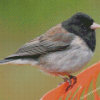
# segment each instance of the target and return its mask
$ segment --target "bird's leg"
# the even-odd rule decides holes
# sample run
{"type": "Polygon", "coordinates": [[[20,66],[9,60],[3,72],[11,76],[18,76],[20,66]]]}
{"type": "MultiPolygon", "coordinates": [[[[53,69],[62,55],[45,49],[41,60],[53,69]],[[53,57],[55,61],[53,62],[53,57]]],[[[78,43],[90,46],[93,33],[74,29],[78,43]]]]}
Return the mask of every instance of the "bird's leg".
{"type": "Polygon", "coordinates": [[[69,75],[70,80],[73,79],[74,81],[72,85],[71,83],[71,87],[73,87],[77,82],[77,77],[72,75],[69,75]]]}
{"type": "Polygon", "coordinates": [[[71,79],[65,77],[63,78],[65,83],[66,81],[70,83],[68,84],[71,85],[72,81],[71,83],[71,79]]]}
{"type": "Polygon", "coordinates": [[[66,81],[69,82],[69,86],[66,88],[66,92],[69,88],[72,88],[77,82],[77,77],[76,76],[68,75],[69,76],[69,80],[68,78],[64,78],[65,83],[66,81]],[[75,80],[74,81],[72,85],[72,80],[71,79],[75,80]]]}
{"type": "Polygon", "coordinates": [[[64,82],[59,83],[59,85],[58,86],[67,81],[68,83],[69,81],[69,86],[71,86],[71,82],[72,84],[71,79],[65,77],[61,75],[58,75],[64,79],[64,82]]]}
{"type": "Polygon", "coordinates": [[[68,75],[66,75],[70,78],[67,78],[61,75],[58,75],[64,79],[64,82],[62,82],[58,85],[60,85],[65,82],[67,81],[69,84],[70,85],[66,88],[66,92],[69,88],[72,88],[77,82],[77,77],[76,76],[68,75]],[[70,79],[73,79],[74,81],[72,85],[72,80],[70,79]]]}

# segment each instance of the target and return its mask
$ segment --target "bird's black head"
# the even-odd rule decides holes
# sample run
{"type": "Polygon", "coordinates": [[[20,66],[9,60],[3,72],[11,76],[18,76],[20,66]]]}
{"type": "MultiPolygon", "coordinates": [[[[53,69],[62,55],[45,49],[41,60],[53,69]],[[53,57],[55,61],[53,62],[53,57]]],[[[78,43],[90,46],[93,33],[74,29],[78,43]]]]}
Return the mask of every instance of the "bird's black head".
{"type": "Polygon", "coordinates": [[[96,39],[95,38],[95,30],[90,28],[94,21],[90,16],[84,13],[78,12],[80,13],[77,13],[70,18],[66,21],[62,22],[62,26],[69,32],[75,34],[79,36],[85,41],[89,48],[93,51],[95,50],[96,39]]]}
{"type": "Polygon", "coordinates": [[[70,26],[72,24],[78,25],[82,28],[86,27],[89,28],[91,28],[89,27],[93,24],[94,20],[88,15],[83,13],[77,13],[71,17],[69,21],[70,26]]]}
{"type": "Polygon", "coordinates": [[[69,31],[73,33],[76,33],[77,35],[82,33],[79,33],[80,30],[81,32],[85,34],[84,35],[88,33],[85,33],[86,31],[91,30],[90,26],[93,24],[94,20],[88,15],[84,13],[78,12],[80,13],[77,13],[70,18],[66,21],[62,22],[62,26],[69,31]]]}

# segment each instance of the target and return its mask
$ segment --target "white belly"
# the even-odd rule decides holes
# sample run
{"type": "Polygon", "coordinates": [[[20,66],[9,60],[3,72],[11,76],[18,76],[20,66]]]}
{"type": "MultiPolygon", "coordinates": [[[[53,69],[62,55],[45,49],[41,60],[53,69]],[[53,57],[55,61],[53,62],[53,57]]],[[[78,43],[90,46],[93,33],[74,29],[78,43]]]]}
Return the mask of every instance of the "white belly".
{"type": "Polygon", "coordinates": [[[64,72],[71,74],[69,73],[73,73],[76,72],[82,68],[89,62],[93,55],[93,53],[90,49],[86,48],[84,48],[80,46],[81,47],[73,48],[68,50],[55,52],[56,53],[51,53],[43,57],[41,57],[40,62],[40,64],[39,64],[43,70],[44,70],[49,73],[60,73],[58,72],[62,73],[66,73],[64,72]]]}

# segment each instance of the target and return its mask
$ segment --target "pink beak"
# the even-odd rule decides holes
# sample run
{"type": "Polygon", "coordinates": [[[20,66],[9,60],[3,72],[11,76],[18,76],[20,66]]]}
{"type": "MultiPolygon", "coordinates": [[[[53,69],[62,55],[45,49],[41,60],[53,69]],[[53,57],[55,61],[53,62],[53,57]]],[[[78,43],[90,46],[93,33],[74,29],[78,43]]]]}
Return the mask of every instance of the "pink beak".
{"type": "Polygon", "coordinates": [[[94,22],[93,23],[90,27],[92,29],[96,29],[100,28],[100,25],[94,22]]]}

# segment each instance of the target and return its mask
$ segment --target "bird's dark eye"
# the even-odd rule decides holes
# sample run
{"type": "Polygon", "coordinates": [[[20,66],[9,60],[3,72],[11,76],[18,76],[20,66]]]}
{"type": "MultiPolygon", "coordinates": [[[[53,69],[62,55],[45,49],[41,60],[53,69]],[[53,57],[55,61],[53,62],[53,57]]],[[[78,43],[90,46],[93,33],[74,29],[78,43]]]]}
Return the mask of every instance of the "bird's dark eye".
{"type": "Polygon", "coordinates": [[[90,27],[92,25],[93,21],[94,20],[90,20],[85,18],[83,19],[81,19],[81,26],[90,27]]]}
{"type": "Polygon", "coordinates": [[[81,23],[81,27],[82,26],[85,24],[81,23]]]}

